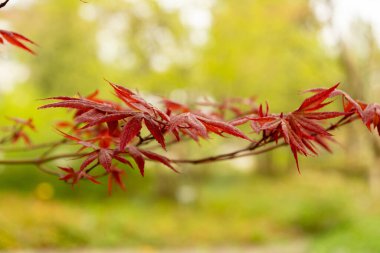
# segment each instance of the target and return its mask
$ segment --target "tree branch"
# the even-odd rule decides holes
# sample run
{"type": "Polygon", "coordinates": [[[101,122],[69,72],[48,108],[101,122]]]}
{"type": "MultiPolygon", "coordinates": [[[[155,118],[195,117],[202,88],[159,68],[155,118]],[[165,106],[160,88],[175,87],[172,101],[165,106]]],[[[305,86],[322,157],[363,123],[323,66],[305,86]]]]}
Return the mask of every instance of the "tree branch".
{"type": "MultiPolygon", "coordinates": [[[[254,151],[254,150],[275,141],[272,139],[267,141],[267,136],[263,136],[261,140],[248,146],[248,147],[231,152],[215,156],[201,158],[199,159],[184,159],[172,160],[173,163],[196,164],[208,163],[233,159],[246,156],[257,155],[288,145],[287,143],[283,142],[279,144],[274,145],[258,151],[254,151]]],[[[331,125],[324,130],[331,131],[339,127],[350,123],[359,118],[353,114],[347,114],[335,123],[331,125]]]]}
{"type": "MultiPolygon", "coordinates": [[[[233,159],[241,157],[257,155],[277,149],[288,145],[287,143],[283,142],[259,150],[258,149],[276,141],[273,139],[268,139],[269,137],[265,135],[258,141],[250,144],[247,147],[223,154],[196,159],[175,159],[170,161],[177,164],[199,164],[215,162],[233,159]]],[[[59,174],[51,171],[42,166],[44,164],[56,160],[67,158],[79,158],[84,156],[89,153],[70,153],[52,156],[48,156],[48,154],[60,145],[68,141],[64,140],[57,142],[51,143],[50,148],[38,158],[34,159],[8,160],[0,160],[0,164],[7,165],[13,165],[32,164],[37,166],[41,170],[50,174],[59,175],[59,174]]],[[[347,114],[335,123],[324,129],[327,131],[332,131],[339,127],[350,123],[359,118],[353,114],[347,114]]],[[[140,138],[140,141],[137,146],[143,145],[147,142],[149,142],[153,139],[150,135],[145,138],[140,138]]],[[[36,145],[36,147],[46,146],[47,144],[36,145]]],[[[98,163],[89,169],[90,171],[100,163],[98,163]]]]}
{"type": "Polygon", "coordinates": [[[10,0],[6,0],[6,1],[0,4],[0,8],[2,8],[6,6],[6,5],[9,1],[10,0]]]}
{"type": "Polygon", "coordinates": [[[0,147],[0,152],[24,152],[36,150],[45,148],[49,148],[57,144],[63,144],[68,142],[70,140],[64,139],[63,139],[59,141],[49,142],[34,145],[30,145],[26,147],[0,147]]]}
{"type": "Polygon", "coordinates": [[[0,164],[5,165],[20,165],[27,164],[38,165],[43,164],[56,160],[67,158],[77,158],[83,156],[87,154],[73,153],[67,153],[69,154],[64,154],[47,157],[43,158],[29,159],[17,159],[11,160],[13,159],[5,160],[0,160],[0,164]]]}

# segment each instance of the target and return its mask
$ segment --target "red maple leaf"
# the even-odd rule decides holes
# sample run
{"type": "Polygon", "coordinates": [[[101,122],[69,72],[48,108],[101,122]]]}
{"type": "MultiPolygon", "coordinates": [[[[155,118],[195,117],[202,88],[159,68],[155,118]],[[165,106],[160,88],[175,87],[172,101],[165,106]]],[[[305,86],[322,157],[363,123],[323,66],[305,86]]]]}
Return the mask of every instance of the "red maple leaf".
{"type": "Polygon", "coordinates": [[[165,149],[165,141],[163,133],[163,127],[161,127],[159,122],[153,117],[147,113],[138,113],[134,116],[129,118],[127,123],[124,126],[120,136],[120,150],[124,150],[127,144],[139,134],[142,128],[142,123],[144,122],[147,128],[157,142],[165,149]]]}
{"type": "Polygon", "coordinates": [[[95,178],[89,175],[83,170],[76,171],[71,167],[59,167],[59,169],[60,169],[66,173],[66,174],[61,176],[60,179],[73,185],[79,182],[80,179],[85,178],[96,184],[101,184],[95,178]]]}
{"type": "Polygon", "coordinates": [[[244,115],[255,113],[257,112],[257,108],[254,97],[248,98],[229,98],[225,99],[220,102],[215,102],[210,100],[206,98],[206,100],[202,102],[198,102],[197,105],[203,106],[207,106],[207,107],[215,110],[207,113],[208,116],[213,116],[219,119],[224,120],[229,112],[233,114],[235,118],[240,117],[244,115]]]}
{"type": "Polygon", "coordinates": [[[19,130],[17,131],[13,134],[11,138],[12,142],[12,143],[16,143],[16,142],[21,139],[26,143],[24,144],[30,145],[31,143],[29,136],[22,130],[19,130]]]}
{"type": "Polygon", "coordinates": [[[263,131],[268,136],[277,141],[279,138],[283,138],[285,142],[289,145],[296,161],[297,167],[299,171],[298,153],[307,156],[313,154],[317,156],[318,152],[314,144],[318,144],[326,150],[331,151],[327,144],[327,140],[333,140],[330,133],[326,131],[322,124],[324,120],[347,115],[347,112],[319,112],[317,111],[330,103],[326,101],[336,89],[337,85],[327,89],[322,89],[313,92],[317,93],[310,97],[306,98],[298,109],[290,113],[284,114],[269,114],[267,109],[265,113],[262,111],[262,107],[260,107],[258,115],[251,115],[233,122],[236,125],[242,124],[250,120],[252,129],[256,132],[263,131]]]}
{"type": "Polygon", "coordinates": [[[150,151],[139,149],[136,147],[131,145],[127,147],[126,153],[130,155],[133,158],[137,165],[139,169],[142,176],[144,176],[145,172],[144,170],[145,168],[145,158],[147,158],[151,160],[156,161],[168,167],[174,171],[174,172],[178,172],[171,164],[171,160],[167,158],[156,153],[150,151]]]}
{"type": "Polygon", "coordinates": [[[18,118],[14,117],[8,117],[6,118],[14,122],[15,125],[14,126],[15,129],[13,133],[12,132],[11,141],[14,143],[18,142],[21,138],[25,143],[25,144],[30,145],[31,143],[31,141],[26,131],[25,132],[25,128],[28,128],[34,131],[36,131],[36,129],[31,118],[27,119],[18,118]]]}
{"type": "Polygon", "coordinates": [[[122,176],[126,174],[125,173],[123,170],[118,168],[114,166],[113,165],[110,169],[108,176],[108,193],[111,194],[112,192],[112,187],[114,182],[123,190],[125,190],[125,186],[123,180],[122,181],[122,176]]]}
{"type": "Polygon", "coordinates": [[[206,118],[206,117],[188,112],[186,113],[182,113],[178,115],[172,116],[169,122],[169,131],[175,135],[178,140],[180,139],[179,132],[189,136],[194,140],[198,142],[199,138],[208,138],[208,132],[212,132],[221,135],[225,133],[241,138],[249,140],[247,136],[237,128],[231,124],[220,120],[206,118]]]}
{"type": "Polygon", "coordinates": [[[156,107],[149,103],[140,96],[139,95],[124,87],[113,83],[108,81],[107,81],[113,88],[116,93],[117,97],[123,101],[128,107],[137,111],[144,112],[156,117],[158,116],[162,118],[164,120],[169,120],[169,116],[165,113],[156,107]]]}
{"type": "Polygon", "coordinates": [[[374,129],[378,128],[377,129],[379,136],[380,134],[380,105],[378,104],[370,104],[366,106],[363,112],[363,121],[368,128],[370,129],[371,125],[373,125],[374,129]]]}
{"type": "Polygon", "coordinates": [[[168,99],[163,99],[162,102],[166,108],[168,112],[178,112],[182,113],[184,112],[188,112],[191,110],[187,106],[173,101],[168,99]]]}
{"type": "Polygon", "coordinates": [[[29,47],[24,44],[25,42],[28,43],[35,45],[36,45],[34,42],[20,34],[4,30],[0,30],[0,44],[3,44],[5,40],[6,41],[11,44],[20,48],[32,54],[35,54],[35,52],[29,48],[29,47]]]}
{"type": "Polygon", "coordinates": [[[132,108],[126,109],[121,107],[113,103],[94,98],[97,93],[86,98],[54,97],[49,99],[60,100],[60,101],[39,107],[39,109],[60,107],[78,110],[75,114],[75,121],[79,124],[83,123],[85,124],[82,129],[100,125],[102,123],[107,123],[109,135],[116,137],[120,136],[120,149],[123,150],[128,143],[139,134],[143,122],[149,131],[161,146],[165,149],[165,142],[163,134],[163,128],[160,122],[156,117],[158,116],[162,119],[169,119],[167,115],[155,108],[133,93],[125,88],[112,84],[118,93],[118,96],[124,101],[128,101],[126,104],[132,108]],[[118,131],[119,121],[126,121],[121,132],[118,131]]]}
{"type": "MultiPolygon", "coordinates": [[[[329,93],[329,97],[332,98],[332,97],[341,96],[343,105],[344,112],[353,112],[357,114],[362,118],[363,109],[367,106],[366,105],[352,98],[350,95],[343,91],[339,89],[335,89],[329,93]]],[[[314,88],[316,89],[310,89],[305,91],[305,92],[309,92],[318,93],[325,92],[328,90],[324,88],[314,88]]]]}
{"type": "Polygon", "coordinates": [[[76,109],[81,112],[81,114],[90,110],[95,109],[101,112],[106,113],[116,113],[120,112],[118,107],[113,104],[98,101],[94,101],[86,98],[78,98],[70,97],[61,96],[57,97],[52,97],[44,99],[46,100],[58,100],[61,102],[57,102],[45,105],[38,108],[38,109],[53,108],[59,107],[63,108],[67,108],[76,109]]]}
{"type": "Polygon", "coordinates": [[[14,122],[18,125],[20,126],[27,127],[30,129],[35,131],[36,129],[32,118],[25,119],[13,117],[8,117],[6,118],[14,122]]]}

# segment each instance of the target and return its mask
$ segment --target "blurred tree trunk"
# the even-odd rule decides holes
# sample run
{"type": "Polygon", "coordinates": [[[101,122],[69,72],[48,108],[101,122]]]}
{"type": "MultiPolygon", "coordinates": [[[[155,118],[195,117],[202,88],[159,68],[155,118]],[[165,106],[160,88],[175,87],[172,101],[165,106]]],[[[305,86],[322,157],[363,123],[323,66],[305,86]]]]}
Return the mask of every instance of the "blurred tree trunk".
{"type": "Polygon", "coordinates": [[[259,166],[257,167],[257,171],[254,172],[265,176],[273,176],[278,175],[278,171],[275,166],[273,160],[274,159],[272,151],[268,153],[260,155],[257,160],[259,166]]]}
{"type": "MultiPolygon", "coordinates": [[[[361,42],[359,45],[365,47],[366,53],[362,54],[355,54],[355,49],[348,46],[348,42],[345,42],[341,37],[339,44],[340,55],[339,55],[342,68],[345,74],[348,88],[353,97],[367,101],[372,101],[379,98],[374,96],[372,88],[374,83],[380,81],[380,80],[376,79],[375,70],[377,69],[375,56],[379,51],[379,47],[374,36],[372,28],[369,24],[361,23],[360,26],[363,34],[359,34],[361,42]]],[[[346,138],[348,146],[347,165],[351,166],[352,164],[365,163],[364,165],[367,166],[368,179],[371,191],[376,196],[380,196],[380,147],[375,135],[366,135],[367,142],[361,141],[361,136],[349,134],[355,131],[355,125],[350,125],[348,130],[346,133],[350,135],[346,138]],[[370,161],[366,161],[366,159],[356,159],[361,156],[366,152],[371,152],[372,159],[370,161]],[[359,150],[362,154],[358,153],[359,150]]]]}
{"type": "Polygon", "coordinates": [[[344,73],[346,77],[347,84],[345,84],[345,88],[349,91],[350,94],[356,98],[360,99],[364,99],[365,90],[366,86],[365,78],[360,70],[360,68],[357,63],[354,55],[350,53],[350,50],[346,43],[341,39],[339,42],[339,60],[341,64],[344,73]]]}
{"type": "MultiPolygon", "coordinates": [[[[353,33],[349,39],[340,36],[337,43],[339,55],[338,55],[341,67],[346,79],[345,89],[348,90],[353,97],[367,101],[377,101],[376,93],[373,89],[375,83],[380,81],[380,79],[376,72],[379,68],[376,57],[380,51],[371,25],[359,20],[358,22],[351,24],[353,33]]],[[[346,132],[346,138],[348,150],[346,167],[352,167],[353,164],[355,170],[360,167],[359,163],[367,167],[368,180],[371,191],[375,196],[380,196],[380,146],[375,136],[367,135],[365,143],[360,136],[349,134],[355,131],[355,125],[350,125],[346,132]],[[362,156],[367,152],[372,152],[370,162],[365,159],[357,159],[362,156]]],[[[331,27],[333,24],[332,19],[334,11],[334,6],[332,0],[321,0],[329,10],[330,16],[322,26],[331,27]]]]}
{"type": "Polygon", "coordinates": [[[373,160],[369,168],[369,181],[370,189],[374,197],[380,197],[380,166],[379,168],[380,160],[380,148],[379,141],[374,138],[371,139],[372,143],[373,151],[374,155],[373,160]]]}
{"type": "MultiPolygon", "coordinates": [[[[364,81],[365,78],[360,70],[361,69],[357,62],[357,57],[352,53],[347,44],[342,38],[338,43],[339,57],[339,62],[341,66],[346,80],[344,84],[345,89],[355,98],[363,100],[365,92],[364,92],[366,85],[364,81]]],[[[358,145],[361,145],[360,136],[351,134],[356,131],[357,125],[349,125],[345,131],[345,144],[347,156],[345,170],[358,170],[361,166],[362,160],[357,160],[358,150],[363,150],[362,148],[358,148],[358,145]]]]}

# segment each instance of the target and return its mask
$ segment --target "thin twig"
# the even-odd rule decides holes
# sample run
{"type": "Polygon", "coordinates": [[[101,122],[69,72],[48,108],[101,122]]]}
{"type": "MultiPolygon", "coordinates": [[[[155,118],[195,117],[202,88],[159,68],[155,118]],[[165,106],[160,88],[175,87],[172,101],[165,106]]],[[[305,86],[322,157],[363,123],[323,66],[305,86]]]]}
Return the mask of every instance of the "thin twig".
{"type": "Polygon", "coordinates": [[[62,175],[58,172],[53,171],[48,169],[42,164],[38,164],[37,167],[39,170],[45,173],[56,176],[60,176],[62,175]]]}
{"type": "Polygon", "coordinates": [[[37,165],[47,163],[56,160],[67,158],[76,158],[81,157],[86,155],[87,154],[73,153],[67,153],[69,154],[64,154],[58,155],[42,158],[33,159],[29,159],[11,160],[13,159],[7,160],[0,160],[0,164],[5,165],[16,165],[29,164],[33,164],[37,165]]]}
{"type": "Polygon", "coordinates": [[[2,8],[6,6],[6,5],[9,1],[10,0],[6,0],[6,1],[0,4],[0,8],[2,8]]]}
{"type": "Polygon", "coordinates": [[[44,158],[46,157],[58,147],[63,144],[67,142],[67,140],[65,139],[63,139],[60,141],[52,144],[50,148],[48,149],[43,153],[42,154],[40,157],[40,159],[44,158]]]}
{"type": "Polygon", "coordinates": [[[276,145],[271,146],[257,151],[254,151],[247,149],[243,151],[237,152],[233,152],[226,154],[218,156],[194,160],[188,159],[190,160],[170,160],[174,163],[183,164],[201,164],[205,163],[216,162],[234,159],[242,157],[257,155],[268,152],[281,147],[287,146],[287,145],[284,141],[283,143],[276,145]]]}
{"type": "Polygon", "coordinates": [[[0,152],[24,152],[33,151],[35,150],[47,148],[53,146],[57,144],[63,144],[68,142],[68,140],[67,139],[63,139],[63,140],[51,142],[49,142],[33,145],[28,146],[24,147],[0,147],[0,152]]]}
{"type": "MultiPolygon", "coordinates": [[[[261,140],[255,143],[248,146],[248,147],[231,152],[215,156],[207,157],[196,159],[188,159],[170,160],[174,163],[178,163],[199,164],[220,161],[233,159],[245,156],[256,155],[260,154],[288,145],[287,143],[283,142],[267,148],[258,151],[254,151],[254,150],[270,143],[274,142],[276,140],[271,139],[267,141],[267,136],[263,136],[261,140]]],[[[339,127],[350,123],[359,117],[352,117],[353,113],[345,116],[335,123],[329,127],[324,130],[331,131],[339,127]]]]}
{"type": "Polygon", "coordinates": [[[85,171],[87,175],[89,172],[90,172],[100,164],[98,161],[97,163],[90,167],[91,168],[86,169],[86,171],[85,171]]]}

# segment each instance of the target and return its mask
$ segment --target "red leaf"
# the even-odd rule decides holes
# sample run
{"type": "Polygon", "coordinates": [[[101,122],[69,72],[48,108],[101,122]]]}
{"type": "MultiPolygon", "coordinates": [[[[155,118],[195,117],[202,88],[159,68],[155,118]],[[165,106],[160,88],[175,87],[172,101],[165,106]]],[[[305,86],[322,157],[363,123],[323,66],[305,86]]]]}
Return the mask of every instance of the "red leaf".
{"type": "Polygon", "coordinates": [[[75,142],[80,142],[83,141],[79,138],[68,134],[58,129],[55,129],[60,133],[66,138],[70,140],[77,141],[75,142]]]}
{"type": "Polygon", "coordinates": [[[114,159],[115,159],[121,162],[122,163],[129,165],[131,168],[133,167],[131,163],[126,159],[118,155],[114,155],[114,159]]]}
{"type": "Polygon", "coordinates": [[[120,142],[119,147],[121,151],[125,150],[126,145],[134,138],[138,135],[142,127],[142,119],[143,119],[140,115],[136,115],[138,116],[131,117],[128,122],[124,127],[121,134],[120,138],[120,142]]]}
{"type": "Polygon", "coordinates": [[[319,109],[326,105],[327,104],[322,104],[328,97],[329,99],[330,94],[338,87],[339,83],[328,89],[324,90],[323,90],[308,98],[304,100],[304,101],[301,105],[297,110],[298,111],[311,111],[319,109]]]}
{"type": "Polygon", "coordinates": [[[141,97],[135,93],[128,89],[122,86],[113,83],[106,80],[113,88],[117,95],[119,99],[120,99],[129,107],[136,110],[150,114],[150,115],[159,116],[163,119],[167,121],[169,120],[169,116],[167,115],[159,109],[155,107],[146,101],[141,97]]]}
{"type": "Polygon", "coordinates": [[[99,150],[98,159],[99,163],[104,167],[106,171],[110,171],[111,165],[112,165],[113,151],[105,149],[101,149],[99,150]]]}
{"type": "Polygon", "coordinates": [[[112,120],[114,121],[107,121],[107,125],[109,134],[112,136],[118,136],[120,132],[119,131],[118,127],[119,125],[117,120],[112,120]]]}
{"type": "Polygon", "coordinates": [[[87,179],[96,184],[102,184],[98,181],[93,177],[84,172],[81,173],[83,173],[83,177],[87,179]]]}
{"type": "Polygon", "coordinates": [[[169,123],[169,127],[168,131],[173,132],[176,136],[178,130],[184,133],[189,136],[196,141],[198,141],[198,137],[204,138],[208,138],[208,131],[221,135],[223,132],[228,134],[250,140],[240,130],[233,126],[233,124],[221,121],[222,120],[209,119],[205,117],[188,112],[189,113],[183,113],[172,117],[169,123]]]}
{"type": "Polygon", "coordinates": [[[53,108],[59,107],[64,108],[71,108],[86,111],[93,109],[96,109],[103,112],[112,113],[117,113],[119,112],[115,106],[108,103],[104,103],[92,101],[84,98],[59,97],[52,97],[46,99],[53,100],[61,100],[61,102],[57,102],[39,107],[38,109],[53,108]]]}
{"type": "MultiPolygon", "coordinates": [[[[250,118],[252,121],[256,122],[261,126],[261,130],[273,130],[277,128],[281,122],[281,118],[277,115],[278,116],[272,116],[256,117],[250,118]]],[[[257,130],[255,127],[253,130],[257,130]]]]}
{"type": "Polygon", "coordinates": [[[146,126],[150,132],[156,140],[163,148],[164,149],[166,149],[165,144],[164,136],[163,135],[158,124],[150,118],[146,117],[144,117],[144,122],[146,126]]]}
{"type": "Polygon", "coordinates": [[[73,185],[79,182],[80,179],[85,178],[96,184],[101,184],[95,178],[89,175],[83,171],[75,171],[73,168],[69,167],[59,167],[59,169],[60,169],[66,173],[66,174],[61,176],[60,179],[73,185]]]}
{"type": "Polygon", "coordinates": [[[298,126],[297,125],[298,129],[304,129],[304,132],[308,132],[307,136],[308,135],[315,136],[319,134],[325,136],[329,136],[330,134],[320,125],[313,120],[307,119],[309,118],[304,117],[294,114],[292,114],[293,118],[293,120],[297,122],[298,126]]]}
{"type": "Polygon", "coordinates": [[[206,126],[206,127],[209,126],[215,127],[219,131],[227,133],[234,136],[248,140],[250,140],[246,135],[237,128],[233,126],[233,125],[226,122],[221,121],[217,120],[213,120],[202,117],[198,117],[199,120],[203,122],[206,126]]]}
{"type": "Polygon", "coordinates": [[[174,171],[178,173],[178,171],[171,165],[171,161],[167,158],[156,153],[154,153],[150,151],[140,149],[139,151],[145,156],[150,159],[153,160],[157,161],[165,165],[170,168],[174,171]]]}
{"type": "Polygon", "coordinates": [[[93,152],[89,154],[88,154],[86,159],[81,165],[80,169],[81,171],[83,170],[96,159],[98,158],[98,153],[99,152],[95,151],[93,152]]]}
{"type": "Polygon", "coordinates": [[[363,114],[363,121],[366,126],[370,129],[370,126],[373,125],[373,126],[376,130],[376,127],[379,135],[380,135],[380,105],[378,104],[370,104],[364,109],[363,114]]]}
{"type": "Polygon", "coordinates": [[[67,182],[71,181],[72,184],[75,184],[78,180],[78,175],[76,171],[73,168],[69,167],[57,167],[67,173],[65,174],[67,175],[62,175],[60,178],[60,180],[65,180],[63,181],[67,182]]]}
{"type": "Polygon", "coordinates": [[[36,129],[33,123],[33,119],[31,118],[25,119],[13,117],[7,117],[7,119],[11,120],[16,123],[22,126],[28,127],[29,128],[33,130],[37,130],[36,129]]]}
{"type": "Polygon", "coordinates": [[[128,152],[136,163],[138,168],[139,168],[141,175],[144,176],[144,172],[145,162],[144,158],[141,153],[137,148],[133,146],[129,146],[128,148],[128,152]]]}
{"type": "MultiPolygon", "coordinates": [[[[336,89],[328,96],[333,97],[338,96],[342,96],[343,100],[343,105],[345,113],[346,112],[350,112],[353,108],[357,114],[361,117],[362,117],[362,111],[363,109],[360,103],[361,102],[356,101],[350,96],[345,92],[341,90],[337,89],[336,89]]],[[[327,90],[322,88],[319,88],[315,89],[311,89],[306,91],[306,92],[310,92],[319,93],[323,91],[325,91],[327,90]]]]}
{"type": "Polygon", "coordinates": [[[87,128],[96,125],[98,125],[105,122],[109,123],[110,122],[116,122],[117,124],[117,121],[131,116],[135,115],[135,113],[129,112],[118,112],[116,113],[115,113],[104,115],[94,118],[87,120],[88,124],[84,127],[82,128],[87,128]]]}
{"type": "Polygon", "coordinates": [[[244,124],[249,121],[249,118],[245,117],[241,118],[239,118],[234,120],[229,123],[234,126],[238,126],[244,124]]]}
{"type": "Polygon", "coordinates": [[[67,139],[74,141],[83,146],[86,147],[96,148],[91,142],[82,140],[81,138],[71,135],[68,134],[63,132],[58,129],[55,129],[59,132],[67,139]]]}
{"type": "Polygon", "coordinates": [[[184,112],[188,112],[191,110],[186,106],[181,104],[167,99],[163,99],[162,102],[169,111],[178,111],[183,113],[184,112]]]}
{"type": "MultiPolygon", "coordinates": [[[[334,118],[347,115],[349,113],[343,112],[307,112],[305,113],[299,114],[306,118],[310,119],[321,120],[334,118]]],[[[294,112],[295,115],[298,112],[294,112]]]]}
{"type": "Polygon", "coordinates": [[[125,173],[124,171],[113,166],[112,166],[109,172],[108,185],[108,193],[111,194],[112,190],[112,185],[114,181],[122,190],[125,190],[125,186],[123,181],[122,179],[122,175],[126,174],[125,173]]]}
{"type": "Polygon", "coordinates": [[[35,52],[31,50],[31,49],[21,42],[21,41],[29,43],[36,45],[34,42],[20,34],[8,31],[2,30],[0,30],[0,38],[3,37],[2,41],[1,39],[1,44],[3,44],[3,39],[4,39],[11,44],[29,52],[32,54],[35,54],[35,52]]]}
{"type": "Polygon", "coordinates": [[[104,114],[104,113],[96,109],[91,109],[87,111],[86,111],[75,118],[75,121],[78,123],[86,123],[90,121],[92,122],[95,119],[97,119],[103,116],[104,114]]]}
{"type": "Polygon", "coordinates": [[[12,138],[12,142],[15,143],[20,139],[21,139],[26,143],[24,144],[30,145],[31,143],[29,136],[23,131],[21,130],[19,130],[13,134],[12,138]]]}
{"type": "Polygon", "coordinates": [[[129,146],[128,148],[128,152],[134,160],[136,163],[139,169],[142,176],[144,176],[144,173],[145,161],[141,153],[137,148],[133,146],[129,146]]]}

